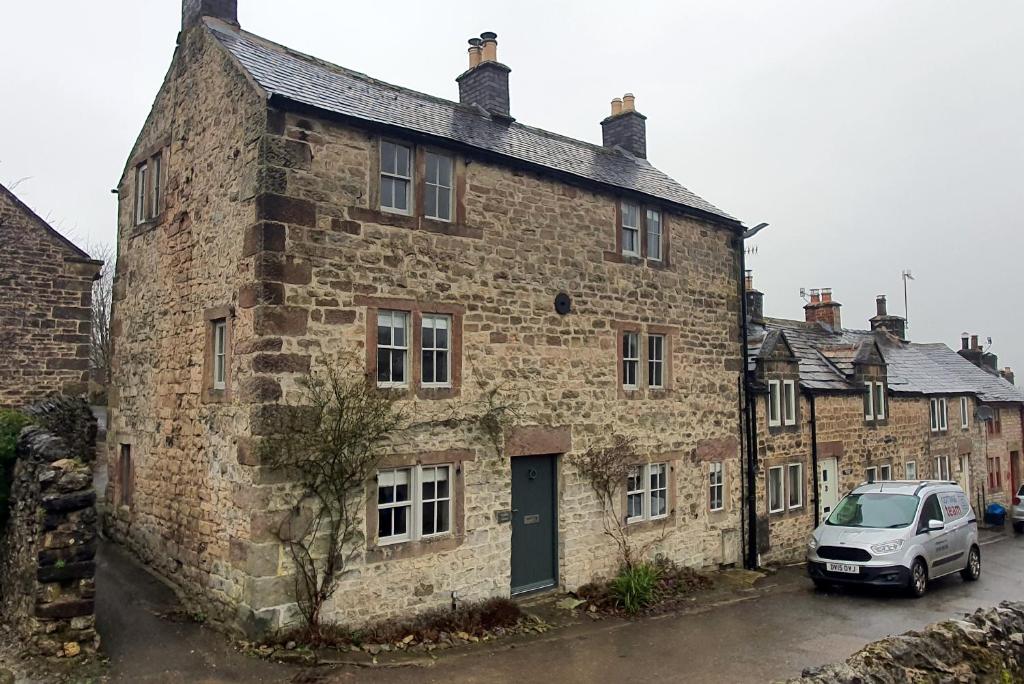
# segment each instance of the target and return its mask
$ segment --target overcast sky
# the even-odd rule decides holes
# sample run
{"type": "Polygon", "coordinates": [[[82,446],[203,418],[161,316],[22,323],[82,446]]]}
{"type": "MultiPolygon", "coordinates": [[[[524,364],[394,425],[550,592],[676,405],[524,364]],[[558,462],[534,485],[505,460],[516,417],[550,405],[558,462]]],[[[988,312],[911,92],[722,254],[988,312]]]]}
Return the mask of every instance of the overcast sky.
{"type": "MultiPolygon", "coordinates": [[[[512,114],[525,123],[598,143],[611,98],[631,90],[648,121],[648,158],[687,187],[748,224],[771,223],[753,242],[759,251],[749,259],[769,315],[802,318],[799,288],[833,287],[846,327],[866,327],[878,293],[890,294],[890,312],[903,314],[901,270],[910,268],[910,337],[917,341],[942,341],[956,348],[961,330],[993,338],[993,352],[1024,375],[1024,318],[1020,307],[1024,217],[1024,3],[1019,0],[774,0],[578,1],[336,2],[325,0],[239,0],[241,27],[301,51],[426,93],[457,99],[455,77],[466,67],[465,39],[488,29],[498,33],[499,59],[510,66],[512,114]]],[[[115,184],[172,56],[181,14],[177,0],[50,1],[4,3],[0,34],[0,179],[51,223],[83,245],[111,242],[115,231],[115,184]]]]}

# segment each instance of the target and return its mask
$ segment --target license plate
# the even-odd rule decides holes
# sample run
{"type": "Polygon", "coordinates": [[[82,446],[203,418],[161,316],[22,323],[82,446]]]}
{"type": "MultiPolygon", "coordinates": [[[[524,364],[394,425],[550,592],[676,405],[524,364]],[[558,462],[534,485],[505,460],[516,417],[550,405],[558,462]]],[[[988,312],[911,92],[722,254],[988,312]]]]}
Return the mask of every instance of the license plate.
{"type": "Polygon", "coordinates": [[[858,574],[860,569],[857,565],[841,563],[834,563],[830,562],[826,564],[826,569],[831,572],[835,572],[851,574],[858,574]]]}

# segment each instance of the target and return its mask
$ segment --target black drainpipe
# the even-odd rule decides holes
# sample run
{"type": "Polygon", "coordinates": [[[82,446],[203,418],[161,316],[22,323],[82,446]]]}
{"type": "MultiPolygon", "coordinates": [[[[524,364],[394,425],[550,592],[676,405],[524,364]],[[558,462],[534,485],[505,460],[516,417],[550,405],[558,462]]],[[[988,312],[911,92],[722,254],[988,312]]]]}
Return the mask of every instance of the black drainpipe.
{"type": "Polygon", "coordinates": [[[745,559],[745,568],[752,569],[758,567],[757,523],[756,498],[756,451],[757,445],[756,408],[751,399],[751,388],[752,380],[748,360],[748,317],[745,284],[745,252],[744,239],[737,240],[740,252],[739,285],[741,308],[742,356],[743,400],[746,419],[746,439],[741,439],[746,445],[746,455],[745,480],[747,541],[745,559]]]}
{"type": "Polygon", "coordinates": [[[813,527],[816,528],[820,520],[820,485],[818,469],[818,454],[817,441],[816,408],[814,393],[808,393],[810,409],[811,437],[811,456],[814,487],[814,518],[813,527]]]}

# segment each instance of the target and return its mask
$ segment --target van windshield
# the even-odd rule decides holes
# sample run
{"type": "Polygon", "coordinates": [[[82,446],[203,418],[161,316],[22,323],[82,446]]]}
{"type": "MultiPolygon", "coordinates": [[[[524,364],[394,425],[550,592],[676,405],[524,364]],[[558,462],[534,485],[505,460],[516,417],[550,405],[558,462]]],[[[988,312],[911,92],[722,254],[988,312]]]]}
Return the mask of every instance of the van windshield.
{"type": "Polygon", "coordinates": [[[920,499],[915,495],[887,493],[850,494],[842,500],[826,521],[827,525],[866,528],[899,528],[908,526],[913,523],[920,499]]]}

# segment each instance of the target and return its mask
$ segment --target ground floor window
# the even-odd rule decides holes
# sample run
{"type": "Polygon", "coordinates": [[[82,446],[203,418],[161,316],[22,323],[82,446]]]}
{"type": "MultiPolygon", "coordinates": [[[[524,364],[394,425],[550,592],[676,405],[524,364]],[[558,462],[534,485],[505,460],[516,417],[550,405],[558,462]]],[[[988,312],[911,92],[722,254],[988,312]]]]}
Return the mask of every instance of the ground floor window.
{"type": "Polygon", "coordinates": [[[724,464],[721,462],[714,462],[709,464],[709,509],[712,511],[719,511],[724,509],[724,464]]]}
{"type": "Polygon", "coordinates": [[[801,463],[795,463],[787,465],[787,487],[788,493],[787,502],[790,509],[797,508],[802,505],[803,471],[801,463]]]}
{"type": "Polygon", "coordinates": [[[995,491],[1000,491],[1002,487],[1001,457],[997,456],[988,458],[988,469],[989,489],[995,491]]]}
{"type": "Polygon", "coordinates": [[[379,470],[377,477],[377,496],[378,544],[388,544],[442,535],[450,532],[452,512],[451,477],[452,465],[431,465],[379,470]]]}
{"type": "Polygon", "coordinates": [[[773,513],[784,511],[784,468],[780,466],[768,468],[768,496],[769,512],[773,513]]]}
{"type": "Polygon", "coordinates": [[[664,518],[668,516],[668,463],[654,463],[634,466],[627,477],[627,523],[664,518]]]}
{"type": "Polygon", "coordinates": [[[134,471],[132,462],[131,445],[121,443],[118,464],[119,495],[118,500],[121,506],[130,508],[133,501],[134,479],[134,471]]]}
{"type": "Polygon", "coordinates": [[[879,467],[879,479],[883,481],[887,481],[892,480],[892,468],[890,464],[884,464],[879,467]]]}
{"type": "Polygon", "coordinates": [[[950,470],[949,455],[940,455],[935,458],[935,470],[934,475],[936,479],[943,480],[950,480],[950,470]]]}
{"type": "Polygon", "coordinates": [[[868,467],[865,471],[865,480],[868,484],[873,483],[877,481],[877,467],[868,467]]]}
{"type": "Polygon", "coordinates": [[[906,462],[905,469],[905,479],[910,480],[915,480],[918,478],[917,471],[916,461],[911,460],[906,462]]]}

